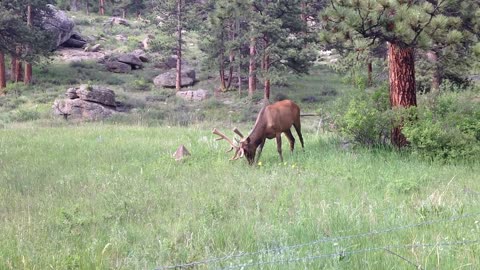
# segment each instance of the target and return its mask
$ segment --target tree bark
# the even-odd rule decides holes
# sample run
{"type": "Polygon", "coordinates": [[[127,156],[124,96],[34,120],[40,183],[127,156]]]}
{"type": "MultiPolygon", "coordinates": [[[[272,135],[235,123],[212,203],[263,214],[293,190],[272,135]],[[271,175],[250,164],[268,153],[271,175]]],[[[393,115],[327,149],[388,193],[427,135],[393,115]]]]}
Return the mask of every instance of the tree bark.
{"type": "Polygon", "coordinates": [[[72,12],[73,10],[75,13],[78,9],[77,0],[71,0],[70,8],[72,12]]]}
{"type": "Polygon", "coordinates": [[[0,96],[6,95],[3,89],[6,87],[6,75],[5,64],[5,60],[4,53],[0,51],[0,96]]]}
{"type": "Polygon", "coordinates": [[[262,66],[264,75],[264,99],[269,100],[270,96],[270,91],[271,87],[269,74],[270,62],[270,56],[267,50],[268,44],[269,42],[267,37],[264,37],[265,43],[265,49],[262,62],[262,66]]]}
{"type": "Polygon", "coordinates": [[[368,74],[367,85],[369,87],[371,87],[373,83],[372,80],[372,76],[373,68],[372,61],[369,59],[367,63],[367,70],[368,74]]]}
{"type": "Polygon", "coordinates": [[[23,77],[22,70],[22,61],[16,56],[21,54],[21,48],[22,47],[18,46],[16,48],[16,55],[14,56],[12,56],[12,81],[17,82],[18,82],[22,81],[23,77]]]}
{"type": "MultiPolygon", "coordinates": [[[[241,95],[242,87],[241,73],[242,65],[242,57],[241,48],[242,46],[240,45],[238,49],[238,62],[237,66],[238,88],[238,92],[239,96],[241,95]]],[[[237,39],[240,34],[240,21],[238,17],[237,17],[235,21],[236,32],[237,34],[237,39]]]]}
{"type": "Polygon", "coordinates": [[[98,0],[100,1],[99,4],[99,11],[100,15],[105,15],[105,11],[104,4],[105,4],[104,0],[98,0]]]}
{"type": "Polygon", "coordinates": [[[10,81],[15,82],[15,76],[16,78],[15,70],[17,59],[17,57],[15,55],[11,54],[10,71],[11,71],[10,74],[10,81]]]}
{"type": "Polygon", "coordinates": [[[432,50],[429,50],[426,55],[428,60],[431,62],[433,70],[431,85],[431,91],[434,92],[438,92],[440,88],[441,80],[441,74],[439,69],[438,60],[438,56],[436,52],[432,50]]]}
{"type": "MultiPolygon", "coordinates": [[[[394,43],[388,43],[388,58],[389,72],[390,94],[390,103],[392,108],[399,107],[403,107],[407,108],[411,106],[416,106],[415,78],[414,57],[414,49],[409,47],[403,47],[394,43]]],[[[406,137],[401,132],[402,126],[401,122],[399,125],[393,128],[391,135],[391,140],[392,144],[398,147],[402,147],[408,144],[406,137]]]]}
{"type": "Polygon", "coordinates": [[[220,89],[221,91],[225,91],[226,89],[225,77],[225,73],[224,60],[223,49],[220,50],[222,50],[219,56],[219,67],[220,85],[220,89]]]}
{"type": "Polygon", "coordinates": [[[251,98],[255,92],[256,90],[256,40],[253,36],[250,40],[249,62],[249,85],[248,94],[251,98]]]}
{"type": "Polygon", "coordinates": [[[177,53],[176,74],[176,91],[180,91],[181,87],[181,66],[182,46],[182,26],[181,22],[182,16],[181,18],[182,4],[182,0],[177,0],[177,53]]]}
{"type": "MultiPolygon", "coordinates": [[[[24,83],[25,85],[29,85],[31,84],[32,76],[32,64],[26,61],[25,64],[24,79],[24,83]]],[[[31,5],[28,5],[27,8],[27,25],[30,27],[32,27],[32,9],[31,5]]],[[[29,49],[27,46],[27,53],[29,49]]]]}

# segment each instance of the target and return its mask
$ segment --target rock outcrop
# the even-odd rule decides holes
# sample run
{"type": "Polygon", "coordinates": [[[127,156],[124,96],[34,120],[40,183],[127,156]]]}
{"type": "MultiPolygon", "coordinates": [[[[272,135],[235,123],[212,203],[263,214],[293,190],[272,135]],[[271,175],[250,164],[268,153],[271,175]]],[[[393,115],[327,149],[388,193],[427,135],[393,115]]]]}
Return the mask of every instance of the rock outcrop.
{"type": "Polygon", "coordinates": [[[176,92],[176,96],[189,101],[201,101],[206,99],[209,97],[209,93],[205,90],[201,89],[197,89],[199,90],[194,90],[178,91],[176,92]]]}
{"type": "Polygon", "coordinates": [[[55,50],[58,46],[73,47],[83,47],[87,42],[81,37],[79,33],[74,30],[75,26],[74,22],[66,13],[52,5],[48,5],[51,10],[51,14],[46,14],[43,23],[43,27],[50,32],[55,40],[52,50],[55,50]]]}
{"type": "Polygon", "coordinates": [[[98,86],[81,85],[79,88],[69,88],[66,93],[66,99],[56,99],[52,107],[54,115],[62,115],[65,119],[80,120],[102,120],[116,113],[117,113],[116,108],[115,94],[112,90],[98,86]]]}
{"type": "MultiPolygon", "coordinates": [[[[155,77],[153,81],[156,86],[158,86],[170,88],[176,87],[176,69],[172,69],[155,77]]],[[[186,66],[182,66],[181,77],[181,86],[183,87],[187,86],[191,86],[195,83],[196,77],[196,73],[194,69],[190,67],[186,66]]]]}
{"type": "Polygon", "coordinates": [[[111,72],[118,73],[129,73],[132,69],[130,65],[117,61],[107,61],[105,64],[107,70],[111,72]]]}

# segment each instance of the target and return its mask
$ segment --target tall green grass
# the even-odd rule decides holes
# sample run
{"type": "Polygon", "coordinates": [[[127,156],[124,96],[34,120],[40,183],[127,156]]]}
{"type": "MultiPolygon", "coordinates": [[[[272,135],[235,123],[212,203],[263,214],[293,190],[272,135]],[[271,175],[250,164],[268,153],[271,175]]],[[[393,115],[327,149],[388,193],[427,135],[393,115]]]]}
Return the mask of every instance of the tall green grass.
{"type": "Polygon", "coordinates": [[[171,127],[120,126],[96,124],[39,128],[26,124],[0,129],[0,269],[146,269],[224,256],[232,253],[249,252],[309,242],[325,237],[351,235],[432,220],[442,220],[459,215],[477,213],[471,217],[453,221],[446,221],[378,234],[317,244],[285,252],[261,253],[198,266],[202,269],[214,269],[248,263],[265,263],[251,268],[281,269],[413,269],[407,259],[425,269],[479,268],[480,244],[390,249],[398,257],[384,250],[366,251],[354,255],[347,252],[385,246],[478,240],[480,233],[480,168],[479,164],[461,165],[447,165],[421,161],[405,153],[379,150],[344,149],[333,135],[314,132],[314,128],[305,126],[305,152],[298,149],[291,155],[285,140],[283,145],[285,162],[280,164],[274,142],[269,140],[262,154],[261,163],[251,167],[244,161],[229,162],[225,142],[215,142],[209,126],[171,127]],[[181,162],[175,162],[171,155],[180,144],[184,144],[193,155],[181,162]],[[324,258],[289,263],[281,262],[302,257],[344,252],[324,258]],[[275,264],[266,263],[271,260],[281,260],[275,264]]]}

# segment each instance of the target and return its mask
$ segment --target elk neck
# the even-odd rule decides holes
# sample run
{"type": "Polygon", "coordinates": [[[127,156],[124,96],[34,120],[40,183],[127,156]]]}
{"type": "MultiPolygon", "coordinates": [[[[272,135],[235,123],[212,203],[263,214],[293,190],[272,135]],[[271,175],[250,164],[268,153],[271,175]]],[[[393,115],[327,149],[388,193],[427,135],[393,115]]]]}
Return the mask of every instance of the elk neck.
{"type": "Polygon", "coordinates": [[[265,131],[267,123],[265,117],[264,118],[265,112],[265,108],[267,107],[263,107],[259,113],[253,128],[247,137],[250,139],[250,143],[255,145],[254,146],[256,147],[260,145],[265,139],[265,131]]]}

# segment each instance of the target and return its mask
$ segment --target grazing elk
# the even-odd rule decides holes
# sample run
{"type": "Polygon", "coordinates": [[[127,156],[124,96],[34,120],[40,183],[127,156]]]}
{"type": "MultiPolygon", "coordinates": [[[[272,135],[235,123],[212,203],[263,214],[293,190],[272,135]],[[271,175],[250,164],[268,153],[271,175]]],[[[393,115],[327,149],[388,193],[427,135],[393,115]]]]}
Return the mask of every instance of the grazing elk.
{"type": "Polygon", "coordinates": [[[230,150],[236,149],[235,154],[230,160],[235,160],[244,156],[246,157],[249,164],[251,165],[254,163],[257,150],[258,148],[257,162],[260,157],[264,145],[267,138],[270,139],[276,138],[277,148],[281,161],[283,162],[281,138],[281,134],[284,133],[289,141],[290,145],[290,149],[293,153],[295,140],[290,129],[293,125],[299,137],[303,149],[304,147],[303,137],[301,133],[300,114],[300,109],[295,103],[290,100],[284,100],[264,107],[259,113],[253,128],[249,135],[245,138],[239,130],[235,127],[234,132],[240,136],[241,140],[236,144],[226,136],[215,128],[213,129],[213,133],[219,136],[218,140],[225,139],[231,146],[230,150]]]}

